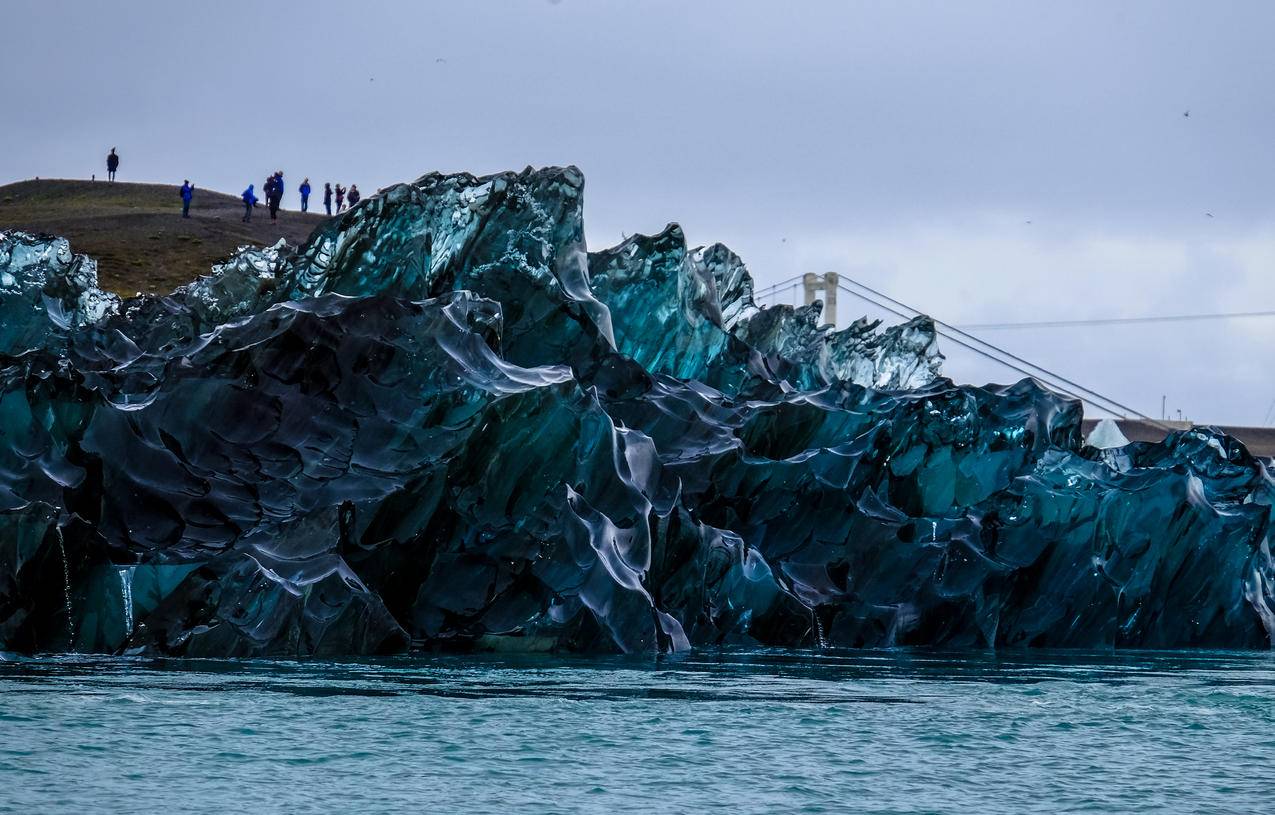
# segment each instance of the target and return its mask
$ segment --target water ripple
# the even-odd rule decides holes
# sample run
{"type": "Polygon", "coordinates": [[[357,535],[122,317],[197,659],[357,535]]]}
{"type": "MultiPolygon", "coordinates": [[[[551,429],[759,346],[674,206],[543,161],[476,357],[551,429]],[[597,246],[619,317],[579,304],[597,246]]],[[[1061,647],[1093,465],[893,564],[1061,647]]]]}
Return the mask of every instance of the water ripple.
{"type": "Polygon", "coordinates": [[[1275,658],[1268,654],[1207,652],[957,654],[923,651],[805,653],[725,650],[657,660],[435,656],[342,662],[165,660],[56,657],[0,660],[0,810],[53,812],[218,811],[249,808],[293,812],[429,810],[465,812],[981,812],[1249,812],[1269,808],[1272,798],[1264,772],[1275,757],[1275,658]]]}

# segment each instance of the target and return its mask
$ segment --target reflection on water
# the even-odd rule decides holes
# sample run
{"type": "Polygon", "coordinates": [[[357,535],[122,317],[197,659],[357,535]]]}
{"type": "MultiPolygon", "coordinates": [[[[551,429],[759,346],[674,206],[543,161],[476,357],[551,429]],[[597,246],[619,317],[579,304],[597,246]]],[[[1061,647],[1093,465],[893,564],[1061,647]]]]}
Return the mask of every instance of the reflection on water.
{"type": "Polygon", "coordinates": [[[383,810],[408,806],[458,812],[766,811],[859,812],[1255,811],[1275,801],[1266,774],[1275,756],[1275,658],[1265,653],[1197,652],[803,652],[726,650],[666,659],[438,656],[343,662],[194,661],[93,658],[11,659],[0,664],[0,804],[18,811],[216,811],[247,806],[282,811],[383,810]]]}

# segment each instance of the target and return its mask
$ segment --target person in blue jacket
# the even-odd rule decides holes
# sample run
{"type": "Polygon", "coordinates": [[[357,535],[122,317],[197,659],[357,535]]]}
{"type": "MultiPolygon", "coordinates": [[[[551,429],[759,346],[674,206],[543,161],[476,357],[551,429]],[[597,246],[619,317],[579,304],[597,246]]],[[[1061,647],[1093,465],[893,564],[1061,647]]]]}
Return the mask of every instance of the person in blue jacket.
{"type": "Polygon", "coordinates": [[[244,222],[251,222],[252,211],[258,200],[254,192],[254,185],[250,185],[243,193],[241,197],[245,206],[245,214],[241,220],[244,222]]]}
{"type": "Polygon", "coordinates": [[[307,176],[303,181],[299,188],[301,199],[301,210],[303,213],[308,211],[308,199],[311,192],[311,186],[307,176]]]}
{"type": "Polygon", "coordinates": [[[182,201],[182,218],[189,218],[189,210],[193,195],[193,186],[188,179],[185,180],[180,193],[182,201]]]}

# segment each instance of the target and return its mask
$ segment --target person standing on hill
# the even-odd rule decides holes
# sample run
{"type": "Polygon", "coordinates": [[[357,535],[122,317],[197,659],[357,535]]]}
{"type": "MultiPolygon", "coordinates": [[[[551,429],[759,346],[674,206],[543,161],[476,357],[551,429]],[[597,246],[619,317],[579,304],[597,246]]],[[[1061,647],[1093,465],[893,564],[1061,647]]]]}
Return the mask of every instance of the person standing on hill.
{"type": "Polygon", "coordinates": [[[267,196],[267,203],[272,221],[277,221],[277,213],[280,206],[284,191],[283,171],[277,171],[271,178],[271,186],[267,196]]]}
{"type": "Polygon", "coordinates": [[[348,194],[349,207],[352,208],[361,200],[361,197],[356,184],[351,184],[348,194]]]}
{"type": "Polygon", "coordinates": [[[311,186],[308,177],[303,180],[303,181],[299,188],[301,199],[301,212],[308,212],[308,201],[311,191],[311,186]]]}
{"type": "Polygon", "coordinates": [[[193,186],[188,179],[185,180],[180,193],[182,201],[182,218],[189,218],[189,210],[193,195],[193,186]]]}
{"type": "Polygon", "coordinates": [[[116,173],[120,160],[115,148],[113,147],[108,154],[107,159],[108,181],[114,181],[116,173]]]}
{"type": "Polygon", "coordinates": [[[333,194],[330,182],[325,182],[324,191],[324,204],[327,216],[332,216],[332,206],[333,194]]]}
{"type": "Polygon", "coordinates": [[[248,188],[243,193],[241,197],[245,206],[245,214],[241,220],[244,222],[251,222],[252,211],[258,200],[254,193],[254,186],[250,184],[248,188]]]}
{"type": "Polygon", "coordinates": [[[336,212],[340,213],[343,209],[346,190],[338,183],[335,188],[336,205],[336,212]]]}

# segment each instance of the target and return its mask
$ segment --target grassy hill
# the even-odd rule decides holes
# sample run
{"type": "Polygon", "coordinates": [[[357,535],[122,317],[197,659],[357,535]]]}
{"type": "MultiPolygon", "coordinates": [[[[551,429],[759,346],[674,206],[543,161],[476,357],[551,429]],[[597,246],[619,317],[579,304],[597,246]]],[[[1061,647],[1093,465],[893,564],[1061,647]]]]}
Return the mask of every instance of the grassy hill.
{"type": "MultiPolygon", "coordinates": [[[[137,292],[165,293],[209,271],[211,265],[226,258],[242,245],[269,245],[283,237],[294,245],[303,241],[326,216],[280,210],[278,223],[272,223],[263,204],[257,207],[251,224],[241,222],[243,207],[239,197],[196,188],[188,220],[180,218],[179,186],[97,181],[41,179],[0,186],[0,228],[58,235],[69,239],[73,250],[98,259],[100,287],[127,295],[137,292]]],[[[285,205],[295,206],[299,198],[293,185],[285,198],[285,205]]],[[[321,192],[310,200],[321,203],[321,192]]]]}

